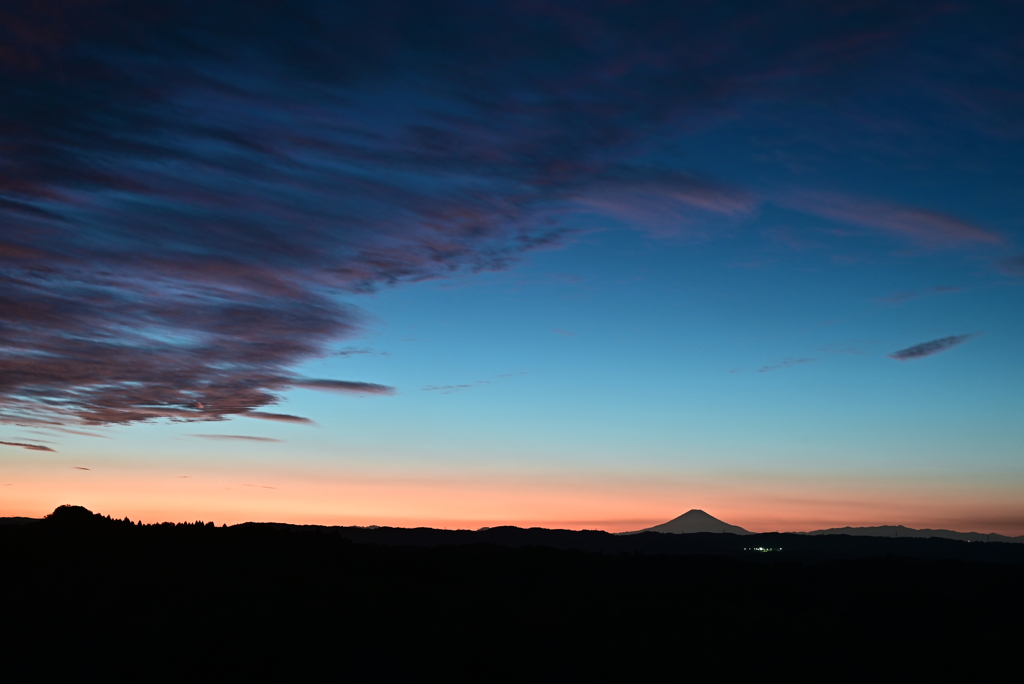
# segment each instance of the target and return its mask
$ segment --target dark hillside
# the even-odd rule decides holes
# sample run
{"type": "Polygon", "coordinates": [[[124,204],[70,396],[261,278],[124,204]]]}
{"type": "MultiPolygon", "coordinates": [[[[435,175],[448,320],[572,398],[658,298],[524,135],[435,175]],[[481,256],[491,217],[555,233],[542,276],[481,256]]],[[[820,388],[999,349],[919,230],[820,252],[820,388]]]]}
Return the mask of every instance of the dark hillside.
{"type": "Polygon", "coordinates": [[[871,662],[897,646],[936,656],[953,652],[1012,653],[1018,633],[1004,629],[1024,610],[1024,565],[884,556],[804,563],[758,555],[754,564],[730,555],[576,551],[538,545],[504,546],[493,542],[431,546],[361,544],[318,528],[247,525],[221,529],[204,523],[144,526],[97,517],[65,524],[51,516],[45,522],[0,528],[4,561],[0,579],[8,590],[4,614],[26,644],[42,639],[86,663],[100,664],[112,674],[159,662],[167,672],[187,673],[200,660],[231,674],[282,672],[334,663],[343,668],[373,662],[380,672],[413,666],[473,669],[478,663],[523,675],[550,662],[580,672],[633,663],[634,672],[682,660],[704,667],[749,663],[784,653],[860,654],[858,662],[871,662]]]}
{"type": "Polygon", "coordinates": [[[909,558],[979,562],[1024,563],[1024,545],[1003,543],[977,543],[937,538],[896,538],[835,535],[814,536],[786,533],[747,534],[707,533],[674,534],[643,532],[621,535],[600,531],[577,531],[536,528],[496,527],[479,531],[421,528],[292,526],[284,524],[246,523],[245,526],[268,526],[276,529],[318,531],[335,534],[355,542],[393,546],[435,547],[480,544],[492,544],[514,548],[537,546],[608,554],[631,553],[684,555],[713,555],[751,562],[786,562],[816,563],[832,560],[894,556],[909,558]]]}

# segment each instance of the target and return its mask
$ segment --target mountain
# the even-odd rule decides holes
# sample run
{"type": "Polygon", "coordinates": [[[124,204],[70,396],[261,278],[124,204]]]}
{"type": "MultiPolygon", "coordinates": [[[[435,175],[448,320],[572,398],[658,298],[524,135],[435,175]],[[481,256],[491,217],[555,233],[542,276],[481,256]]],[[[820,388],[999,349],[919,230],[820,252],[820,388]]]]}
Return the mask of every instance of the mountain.
{"type": "Polygon", "coordinates": [[[986,534],[975,532],[961,532],[939,529],[913,529],[901,525],[895,526],[886,526],[833,528],[813,531],[799,534],[816,535],[839,535],[908,538],[941,538],[975,542],[985,542],[1024,543],[1024,537],[1012,537],[996,534],[986,534]]]}
{"type": "Polygon", "coordinates": [[[637,534],[643,532],[654,532],[678,534],[697,533],[728,533],[740,535],[748,535],[752,533],[740,527],[728,524],[699,509],[693,509],[680,516],[665,523],[649,528],[632,532],[626,532],[620,534],[637,534]]]}
{"type": "Polygon", "coordinates": [[[40,519],[29,518],[25,517],[0,517],[0,525],[18,525],[38,522],[40,519]]]}

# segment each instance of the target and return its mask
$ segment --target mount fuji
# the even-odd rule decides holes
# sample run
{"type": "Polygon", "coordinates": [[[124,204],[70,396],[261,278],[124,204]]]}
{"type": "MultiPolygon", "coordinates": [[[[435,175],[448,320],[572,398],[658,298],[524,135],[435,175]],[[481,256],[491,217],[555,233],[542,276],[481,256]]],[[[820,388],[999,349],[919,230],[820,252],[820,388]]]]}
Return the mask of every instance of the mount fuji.
{"type": "Polygon", "coordinates": [[[740,535],[754,534],[740,527],[728,524],[699,509],[693,509],[680,516],[665,523],[649,528],[632,532],[625,532],[620,534],[637,534],[643,532],[654,532],[678,534],[695,533],[728,533],[740,535]]]}

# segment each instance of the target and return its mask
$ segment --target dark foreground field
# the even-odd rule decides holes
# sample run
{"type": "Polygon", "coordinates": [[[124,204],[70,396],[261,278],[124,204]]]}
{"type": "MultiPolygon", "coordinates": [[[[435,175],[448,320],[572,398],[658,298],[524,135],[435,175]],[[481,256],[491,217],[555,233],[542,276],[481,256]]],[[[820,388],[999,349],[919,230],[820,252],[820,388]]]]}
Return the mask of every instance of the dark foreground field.
{"type": "Polygon", "coordinates": [[[1024,600],[1024,566],[1011,549],[949,540],[906,540],[910,545],[870,545],[853,538],[805,538],[805,551],[745,552],[744,547],[777,545],[793,535],[654,535],[645,546],[642,537],[503,528],[481,538],[440,531],[392,531],[257,525],[222,528],[202,524],[141,526],[81,514],[29,524],[0,526],[5,625],[15,633],[4,642],[8,665],[16,661],[41,677],[54,668],[144,679],[165,674],[192,679],[258,675],[282,677],[302,671],[331,674],[332,679],[385,675],[393,671],[460,674],[487,680],[674,672],[675,678],[778,667],[784,674],[871,671],[879,666],[909,674],[929,670],[973,672],[1016,659],[1024,600]],[[27,658],[42,643],[48,656],[27,658]]]}

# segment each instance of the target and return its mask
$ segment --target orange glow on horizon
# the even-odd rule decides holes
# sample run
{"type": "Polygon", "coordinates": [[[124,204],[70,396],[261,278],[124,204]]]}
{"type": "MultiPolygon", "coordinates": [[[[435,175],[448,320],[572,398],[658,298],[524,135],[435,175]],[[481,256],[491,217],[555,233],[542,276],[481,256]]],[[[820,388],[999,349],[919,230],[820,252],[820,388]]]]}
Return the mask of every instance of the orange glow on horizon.
{"type": "Polygon", "coordinates": [[[63,503],[82,505],[97,513],[151,523],[201,520],[230,525],[248,521],[327,525],[367,525],[469,529],[507,525],[569,529],[598,529],[616,532],[636,530],[663,523],[696,507],[728,523],[756,532],[801,531],[848,526],[899,525],[1018,535],[1024,534],[1024,522],[1013,518],[1014,501],[1009,489],[1004,496],[951,494],[951,486],[911,489],[875,487],[866,493],[855,485],[810,487],[808,483],[785,484],[619,480],[608,477],[539,480],[492,477],[439,479],[435,478],[332,477],[315,480],[299,477],[240,477],[225,473],[189,476],[129,472],[102,474],[71,471],[51,480],[33,479],[4,486],[0,516],[41,517],[63,503]]]}

